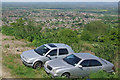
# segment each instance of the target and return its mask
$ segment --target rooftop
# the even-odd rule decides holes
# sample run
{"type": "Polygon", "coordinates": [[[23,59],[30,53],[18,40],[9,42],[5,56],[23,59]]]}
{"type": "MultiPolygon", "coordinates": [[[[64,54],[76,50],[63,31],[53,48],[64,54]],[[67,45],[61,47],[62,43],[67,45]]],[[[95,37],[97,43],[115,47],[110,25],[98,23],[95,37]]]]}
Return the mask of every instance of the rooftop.
{"type": "Polygon", "coordinates": [[[51,48],[58,47],[70,47],[66,44],[62,43],[50,43],[46,45],[50,46],[51,48]]]}
{"type": "Polygon", "coordinates": [[[74,53],[74,55],[76,55],[78,57],[82,59],[98,59],[98,57],[89,53],[74,53]]]}

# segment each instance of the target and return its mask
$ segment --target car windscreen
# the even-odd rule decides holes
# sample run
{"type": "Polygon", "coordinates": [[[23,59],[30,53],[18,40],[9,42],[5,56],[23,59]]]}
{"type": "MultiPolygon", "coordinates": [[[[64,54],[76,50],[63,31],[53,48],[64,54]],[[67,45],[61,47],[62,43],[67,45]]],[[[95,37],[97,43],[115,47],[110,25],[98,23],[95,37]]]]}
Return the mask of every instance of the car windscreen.
{"type": "Polygon", "coordinates": [[[50,49],[48,48],[44,45],[41,46],[33,50],[40,55],[42,55],[42,56],[46,54],[50,49]]]}
{"type": "Polygon", "coordinates": [[[73,65],[74,67],[77,63],[78,65],[78,63],[81,59],[74,55],[74,54],[70,54],[72,55],[69,55],[62,59],[69,64],[73,65]]]}

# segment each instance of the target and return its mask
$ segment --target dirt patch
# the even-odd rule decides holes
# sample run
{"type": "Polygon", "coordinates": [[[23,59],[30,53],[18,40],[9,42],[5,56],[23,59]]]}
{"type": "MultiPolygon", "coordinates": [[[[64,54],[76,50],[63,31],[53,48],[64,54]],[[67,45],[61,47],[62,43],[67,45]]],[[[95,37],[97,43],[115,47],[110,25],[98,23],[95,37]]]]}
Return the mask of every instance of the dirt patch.
{"type": "MultiPolygon", "coordinates": [[[[20,40],[14,39],[16,38],[12,36],[8,36],[0,34],[1,35],[3,36],[0,37],[1,39],[0,40],[1,42],[0,47],[1,45],[0,51],[1,49],[1,54],[3,53],[7,55],[8,54],[20,54],[24,51],[33,49],[34,48],[36,47],[31,47],[33,48],[29,47],[26,47],[26,44],[30,43],[25,41],[26,40],[20,40]]],[[[0,72],[1,76],[0,77],[2,76],[4,78],[15,78],[15,76],[11,75],[11,73],[10,69],[9,69],[3,65],[2,64],[2,55],[0,57],[1,65],[0,63],[1,68],[0,66],[1,69],[0,70],[1,74],[0,72]]],[[[16,59],[16,62],[19,62],[22,66],[22,63],[20,59],[16,59]]]]}
{"type": "Polygon", "coordinates": [[[10,36],[2,35],[2,46],[3,52],[8,53],[8,52],[12,54],[20,54],[24,51],[33,49],[34,47],[33,48],[29,47],[25,47],[27,43],[30,43],[25,41],[26,40],[17,40],[12,36],[10,36]],[[6,38],[7,38],[7,39],[6,40],[6,38]],[[14,40],[13,41],[13,39],[14,39],[14,40]]]}

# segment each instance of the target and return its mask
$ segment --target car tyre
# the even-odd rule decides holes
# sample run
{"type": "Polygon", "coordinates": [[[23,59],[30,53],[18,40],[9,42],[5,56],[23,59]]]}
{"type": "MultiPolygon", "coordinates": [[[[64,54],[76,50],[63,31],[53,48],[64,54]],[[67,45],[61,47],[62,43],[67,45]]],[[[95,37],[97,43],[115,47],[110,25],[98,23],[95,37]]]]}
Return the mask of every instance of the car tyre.
{"type": "Polygon", "coordinates": [[[33,66],[34,69],[41,68],[42,66],[42,62],[35,62],[33,66]]]}
{"type": "Polygon", "coordinates": [[[70,74],[68,73],[63,73],[62,77],[70,78],[70,74]]]}

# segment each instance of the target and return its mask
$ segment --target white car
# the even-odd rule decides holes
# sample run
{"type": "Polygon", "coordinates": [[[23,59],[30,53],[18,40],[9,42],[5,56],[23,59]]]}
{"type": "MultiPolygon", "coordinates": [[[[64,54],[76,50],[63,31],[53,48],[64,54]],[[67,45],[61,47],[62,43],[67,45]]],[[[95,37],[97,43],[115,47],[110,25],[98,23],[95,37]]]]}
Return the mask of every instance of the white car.
{"type": "Polygon", "coordinates": [[[36,69],[36,68],[40,67],[41,68],[44,63],[49,60],[55,59],[62,58],[69,54],[74,53],[74,52],[71,47],[65,44],[61,43],[48,43],[50,44],[45,44],[40,46],[40,47],[37,48],[32,50],[24,51],[21,55],[21,59],[23,63],[24,64],[28,66],[30,66],[36,69]]]}
{"type": "Polygon", "coordinates": [[[49,61],[46,62],[44,66],[46,73],[50,74],[54,77],[56,77],[65,76],[69,78],[72,77],[82,77],[87,76],[92,73],[96,72],[100,70],[103,70],[107,72],[114,72],[114,65],[108,61],[104,59],[100,58],[89,53],[73,53],[75,54],[71,54],[62,59],[58,59],[49,61]]]}

